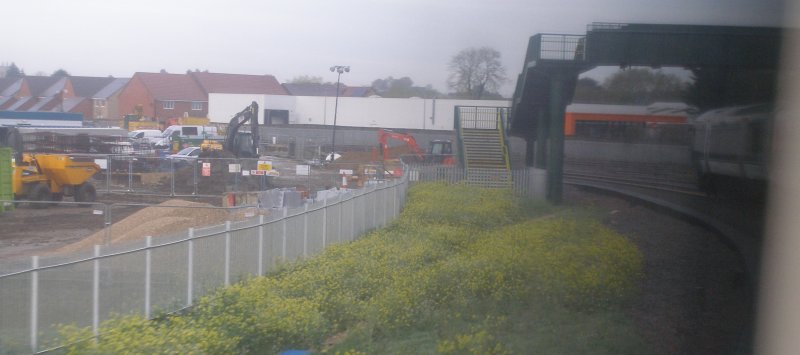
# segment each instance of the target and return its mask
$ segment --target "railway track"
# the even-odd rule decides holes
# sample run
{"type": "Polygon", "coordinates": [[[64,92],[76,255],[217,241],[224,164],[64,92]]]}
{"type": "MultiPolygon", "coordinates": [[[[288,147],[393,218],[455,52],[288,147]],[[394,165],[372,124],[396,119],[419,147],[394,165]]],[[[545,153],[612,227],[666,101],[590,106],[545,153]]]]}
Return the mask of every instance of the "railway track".
{"type": "Polygon", "coordinates": [[[565,183],[578,184],[586,183],[654,190],[697,196],[705,196],[707,195],[696,187],[696,178],[692,170],[684,166],[669,164],[636,163],[604,161],[567,160],[563,174],[565,183]]]}
{"type": "Polygon", "coordinates": [[[755,290],[760,261],[760,246],[763,227],[760,211],[763,206],[755,205],[751,202],[717,196],[711,197],[699,190],[695,185],[696,177],[690,167],[663,164],[583,161],[569,160],[565,162],[564,183],[625,196],[671,211],[718,234],[725,243],[739,254],[745,267],[750,288],[755,290]]]}

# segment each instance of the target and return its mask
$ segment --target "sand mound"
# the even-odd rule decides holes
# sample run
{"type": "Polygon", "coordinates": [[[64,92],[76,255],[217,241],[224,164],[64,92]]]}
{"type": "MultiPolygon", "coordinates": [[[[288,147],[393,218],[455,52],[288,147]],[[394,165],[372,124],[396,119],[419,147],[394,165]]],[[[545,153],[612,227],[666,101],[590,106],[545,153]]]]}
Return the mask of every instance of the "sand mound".
{"type": "Polygon", "coordinates": [[[213,209],[211,204],[172,199],[155,206],[146,207],[115,223],[110,227],[109,240],[106,240],[106,230],[101,230],[78,242],[60,248],[54,252],[73,252],[79,250],[91,248],[96,244],[119,244],[143,239],[147,236],[157,237],[163,235],[184,231],[191,227],[200,227],[221,224],[232,217],[225,209],[213,209]]]}

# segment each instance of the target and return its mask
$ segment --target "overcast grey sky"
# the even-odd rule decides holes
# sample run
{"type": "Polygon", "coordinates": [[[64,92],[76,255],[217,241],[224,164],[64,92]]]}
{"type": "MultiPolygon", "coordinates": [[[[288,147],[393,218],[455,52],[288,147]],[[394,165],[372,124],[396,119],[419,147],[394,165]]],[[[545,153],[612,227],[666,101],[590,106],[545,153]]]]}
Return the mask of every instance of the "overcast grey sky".
{"type": "Polygon", "coordinates": [[[0,62],[14,62],[28,74],[48,73],[62,67],[73,75],[129,77],[136,71],[183,73],[190,68],[224,73],[273,74],[281,83],[301,75],[321,76],[325,81],[336,81],[336,75],[327,69],[333,65],[351,65],[351,72],[343,75],[342,82],[351,85],[368,85],[377,78],[410,76],[417,85],[431,84],[440,91],[446,91],[447,63],[454,54],[467,47],[491,46],[501,52],[509,81],[500,92],[505,95],[513,93],[514,79],[521,69],[528,37],[537,33],[582,34],[590,22],[707,24],[777,26],[781,23],[783,0],[494,0],[349,0],[327,1],[297,0],[264,1],[154,0],[119,1],[109,0],[30,0],[6,2],[2,5],[0,62]]]}

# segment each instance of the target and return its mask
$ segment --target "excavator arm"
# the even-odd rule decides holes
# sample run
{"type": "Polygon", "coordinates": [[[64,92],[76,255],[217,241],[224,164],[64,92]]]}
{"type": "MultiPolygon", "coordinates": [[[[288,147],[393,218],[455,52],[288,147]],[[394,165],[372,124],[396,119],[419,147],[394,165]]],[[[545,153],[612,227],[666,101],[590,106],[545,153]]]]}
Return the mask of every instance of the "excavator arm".
{"type": "Polygon", "coordinates": [[[410,148],[412,152],[420,161],[424,160],[425,153],[418,145],[414,137],[409,134],[401,133],[383,129],[378,129],[379,141],[379,146],[384,160],[389,159],[389,150],[388,141],[391,139],[403,142],[410,148]]]}
{"type": "Polygon", "coordinates": [[[258,127],[258,112],[259,110],[257,102],[252,102],[249,106],[234,116],[230,121],[227,130],[224,146],[225,150],[232,153],[238,157],[258,157],[259,130],[258,127]],[[242,126],[248,123],[249,120],[250,126],[250,142],[244,142],[245,136],[239,132],[242,126]]]}

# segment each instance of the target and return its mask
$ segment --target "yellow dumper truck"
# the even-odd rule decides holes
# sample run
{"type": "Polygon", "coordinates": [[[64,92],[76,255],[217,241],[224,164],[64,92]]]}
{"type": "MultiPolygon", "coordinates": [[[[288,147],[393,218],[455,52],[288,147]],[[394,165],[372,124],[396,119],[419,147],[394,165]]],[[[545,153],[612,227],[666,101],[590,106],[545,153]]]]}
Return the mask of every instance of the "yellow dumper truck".
{"type": "MultiPolygon", "coordinates": [[[[65,196],[73,196],[76,202],[94,202],[96,198],[96,189],[88,180],[96,173],[100,171],[100,167],[91,159],[83,160],[64,155],[52,154],[22,154],[22,162],[15,162],[12,181],[15,199],[19,200],[42,201],[60,201],[65,196]]],[[[34,204],[33,207],[46,207],[48,204],[34,204]]]]}
{"type": "MultiPolygon", "coordinates": [[[[12,160],[12,189],[15,200],[45,201],[61,201],[64,196],[73,196],[76,202],[92,202],[96,200],[96,189],[89,181],[93,175],[102,169],[90,158],[78,158],[60,154],[20,154],[21,139],[19,133],[7,129],[0,130],[0,145],[11,146],[16,151],[12,160]]],[[[36,203],[32,207],[41,208],[47,207],[48,204],[36,203]]]]}

